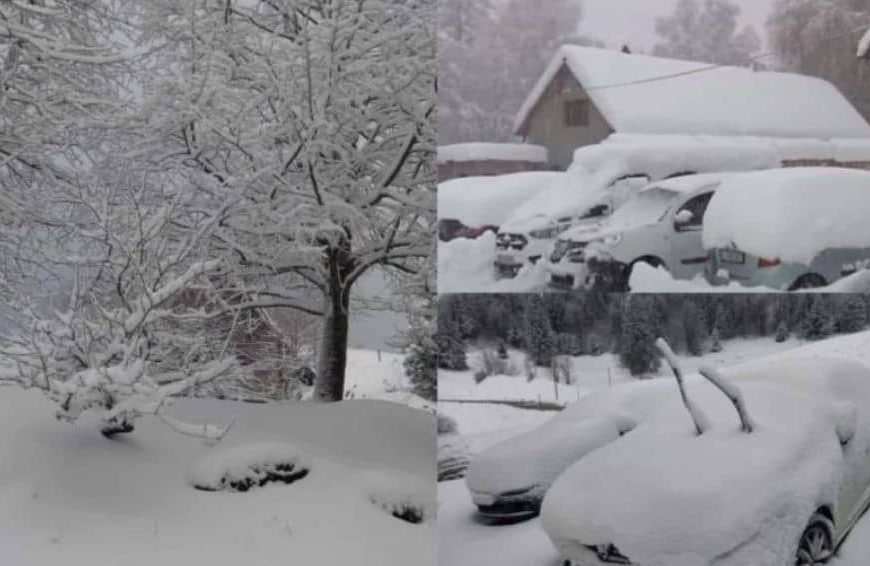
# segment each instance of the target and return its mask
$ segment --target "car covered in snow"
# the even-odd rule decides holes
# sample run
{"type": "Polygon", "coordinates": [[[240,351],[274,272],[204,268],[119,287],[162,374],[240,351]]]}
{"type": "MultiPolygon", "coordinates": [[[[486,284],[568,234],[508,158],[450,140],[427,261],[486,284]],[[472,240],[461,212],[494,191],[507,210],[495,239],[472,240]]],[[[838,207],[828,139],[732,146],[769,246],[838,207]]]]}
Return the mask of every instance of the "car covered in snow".
{"type": "Polygon", "coordinates": [[[604,220],[651,182],[685,175],[726,171],[749,171],[781,166],[781,161],[776,151],[767,145],[752,142],[718,141],[690,136],[628,136],[615,134],[602,143],[577,149],[572,164],[566,173],[566,184],[559,190],[555,188],[521,205],[501,227],[497,236],[495,266],[496,274],[501,277],[514,277],[523,267],[536,263],[549,253],[557,237],[573,227],[590,228],[604,220]]]}
{"type": "Polygon", "coordinates": [[[623,291],[627,289],[630,274],[634,265],[641,262],[657,267],[662,266],[669,270],[674,278],[690,279],[703,271],[708,256],[702,245],[702,224],[707,206],[715,191],[727,174],[704,174],[683,176],[650,184],[627,202],[606,221],[594,229],[580,227],[565,232],[557,241],[547,263],[551,288],[572,289],[587,286],[597,289],[623,291]]]}
{"type": "Polygon", "coordinates": [[[726,371],[699,370],[709,381],[686,379],[678,397],[677,393],[629,434],[602,447],[574,463],[553,483],[544,500],[541,513],[543,528],[567,565],[578,566],[617,564],[682,564],[726,566],[781,566],[787,564],[822,564],[829,559],[870,504],[870,369],[855,361],[787,354],[730,368],[726,371]]]}
{"type": "Polygon", "coordinates": [[[437,193],[439,240],[448,241],[457,238],[476,238],[488,231],[497,232],[500,226],[518,206],[550,187],[565,175],[560,172],[524,172],[494,176],[481,176],[453,179],[439,184],[437,193]]]}
{"type": "Polygon", "coordinates": [[[719,285],[734,282],[750,287],[763,286],[781,290],[822,287],[870,266],[870,172],[849,169],[816,167],[784,169],[749,173],[726,180],[709,204],[703,230],[703,241],[710,254],[704,272],[709,283],[719,285]]]}
{"type": "Polygon", "coordinates": [[[654,380],[645,382],[618,385],[610,389],[592,394],[572,404],[540,427],[521,435],[506,440],[474,456],[471,460],[466,477],[466,484],[479,513],[488,518],[502,521],[528,519],[537,515],[544,495],[554,480],[569,466],[586,455],[628,433],[648,416],[664,400],[674,395],[674,384],[668,380],[654,380]]]}

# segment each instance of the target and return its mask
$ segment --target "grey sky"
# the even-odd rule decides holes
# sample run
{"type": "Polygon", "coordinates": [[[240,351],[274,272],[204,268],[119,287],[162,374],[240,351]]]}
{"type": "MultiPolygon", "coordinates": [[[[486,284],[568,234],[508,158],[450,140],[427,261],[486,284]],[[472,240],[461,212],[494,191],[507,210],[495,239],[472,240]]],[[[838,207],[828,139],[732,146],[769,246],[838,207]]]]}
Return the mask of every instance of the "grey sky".
{"type": "MultiPolygon", "coordinates": [[[[678,0],[584,0],[585,15],[580,28],[582,33],[601,40],[611,46],[620,46],[624,44],[647,51],[651,50],[656,40],[655,29],[655,19],[671,13],[678,0]]],[[[774,0],[734,0],[741,8],[741,24],[752,24],[761,36],[765,35],[764,24],[774,0]]]]}

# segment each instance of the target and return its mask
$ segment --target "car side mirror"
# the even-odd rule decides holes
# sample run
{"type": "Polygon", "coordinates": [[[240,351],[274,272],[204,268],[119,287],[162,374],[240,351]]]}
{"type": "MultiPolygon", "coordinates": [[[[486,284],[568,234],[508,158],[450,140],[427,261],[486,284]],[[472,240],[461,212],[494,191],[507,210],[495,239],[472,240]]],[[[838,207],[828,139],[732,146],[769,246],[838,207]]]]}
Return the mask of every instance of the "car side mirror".
{"type": "Polygon", "coordinates": [[[687,209],[683,209],[676,214],[674,219],[675,225],[680,226],[685,225],[689,223],[694,219],[694,215],[691,211],[687,209]]]}

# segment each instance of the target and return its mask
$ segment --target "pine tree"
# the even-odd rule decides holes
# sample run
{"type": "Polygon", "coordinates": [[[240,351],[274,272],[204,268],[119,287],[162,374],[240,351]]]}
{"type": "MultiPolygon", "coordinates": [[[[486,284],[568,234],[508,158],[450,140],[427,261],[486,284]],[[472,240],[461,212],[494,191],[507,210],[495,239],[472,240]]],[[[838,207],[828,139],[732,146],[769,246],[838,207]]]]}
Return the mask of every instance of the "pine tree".
{"type": "Polygon", "coordinates": [[[822,295],[812,295],[810,299],[809,306],[804,317],[800,322],[799,327],[799,335],[803,338],[809,340],[817,340],[829,337],[834,332],[836,325],[830,302],[822,295]]]}
{"type": "Polygon", "coordinates": [[[853,295],[849,294],[842,297],[836,297],[837,310],[836,328],[838,332],[845,333],[853,333],[864,329],[867,325],[867,317],[863,299],[858,295],[853,295]]]}
{"type": "Polygon", "coordinates": [[[531,296],[526,311],[526,349],[535,364],[548,367],[555,352],[555,341],[545,305],[541,297],[531,296]]]}
{"type": "Polygon", "coordinates": [[[507,347],[504,341],[500,340],[498,344],[497,350],[497,354],[500,359],[508,359],[508,354],[507,347]]]}
{"type": "Polygon", "coordinates": [[[655,346],[657,335],[655,324],[656,316],[651,301],[653,297],[642,295],[632,295],[627,297],[622,314],[621,334],[619,348],[619,357],[621,365],[633,375],[640,376],[655,372],[658,368],[660,363],[659,354],[655,346]]]}
{"type": "Polygon", "coordinates": [[[417,333],[410,346],[410,351],[405,358],[403,364],[406,374],[409,378],[414,391],[419,396],[432,401],[436,401],[437,391],[437,360],[438,348],[430,333],[417,333]]]}
{"type": "Polygon", "coordinates": [[[438,359],[438,367],[442,369],[460,371],[468,369],[465,343],[462,339],[457,324],[449,322],[446,324],[439,324],[439,328],[436,334],[436,343],[438,359]]]}
{"type": "Polygon", "coordinates": [[[683,325],[686,347],[688,353],[694,356],[700,356],[703,352],[703,342],[706,334],[701,310],[695,303],[690,301],[685,304],[683,311],[683,325]]]}

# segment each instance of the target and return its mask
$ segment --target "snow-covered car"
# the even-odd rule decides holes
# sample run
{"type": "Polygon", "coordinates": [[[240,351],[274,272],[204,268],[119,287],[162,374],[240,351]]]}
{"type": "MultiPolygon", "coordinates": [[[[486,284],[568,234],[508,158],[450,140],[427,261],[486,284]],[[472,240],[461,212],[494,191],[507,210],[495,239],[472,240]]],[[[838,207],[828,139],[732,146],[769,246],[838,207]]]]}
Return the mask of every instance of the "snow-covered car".
{"type": "Polygon", "coordinates": [[[613,564],[681,564],[727,566],[781,566],[785,564],[821,564],[829,559],[870,504],[870,368],[850,360],[785,355],[720,371],[701,369],[710,382],[686,379],[683,400],[676,394],[628,435],[598,449],[570,466],[554,483],[544,499],[541,515],[543,528],[567,564],[578,566],[613,564]]]}
{"type": "Polygon", "coordinates": [[[548,254],[553,243],[560,234],[575,226],[593,226],[607,218],[612,211],[649,182],[648,176],[631,176],[619,179],[605,191],[588,190],[582,186],[582,181],[568,175],[563,182],[569,186],[554,186],[550,190],[523,204],[501,227],[498,233],[496,243],[495,271],[498,277],[513,277],[525,266],[535,264],[548,254]]]}
{"type": "Polygon", "coordinates": [[[595,229],[580,227],[565,232],[557,241],[547,263],[551,288],[572,289],[587,285],[596,289],[626,291],[632,267],[639,262],[667,268],[675,279],[690,279],[703,271],[708,256],[702,245],[701,228],[707,206],[715,191],[727,174],[704,174],[683,176],[650,184],[627,202],[605,222],[595,229]]]}
{"type": "Polygon", "coordinates": [[[443,182],[438,185],[438,212],[439,240],[448,241],[458,237],[475,238],[487,231],[497,232],[499,227],[512,212],[523,203],[541,192],[546,190],[565,175],[560,172],[524,172],[495,176],[483,176],[459,178],[443,182]]]}
{"type": "Polygon", "coordinates": [[[566,174],[566,186],[560,191],[555,188],[524,204],[501,226],[497,240],[495,267],[498,276],[514,276],[524,266],[535,263],[547,254],[558,236],[569,229],[582,224],[588,227],[605,218],[651,182],[687,175],[728,171],[751,171],[781,166],[781,161],[775,148],[767,144],[744,140],[721,141],[697,136],[651,136],[614,134],[604,142],[575,150],[573,161],[566,174]]]}
{"type": "Polygon", "coordinates": [[[595,449],[614,441],[644,420],[664,400],[674,395],[674,384],[667,379],[617,385],[610,389],[592,394],[571,405],[541,426],[529,432],[506,440],[474,456],[471,460],[466,477],[466,483],[473,502],[482,516],[497,520],[518,520],[530,518],[538,514],[543,497],[551,484],[566,468],[595,449]]]}
{"type": "Polygon", "coordinates": [[[870,172],[833,168],[795,168],[749,173],[726,180],[710,202],[704,222],[703,241],[710,254],[704,272],[708,281],[714,285],[735,282],[747,286],[764,286],[782,290],[821,287],[870,266],[870,172]]]}

